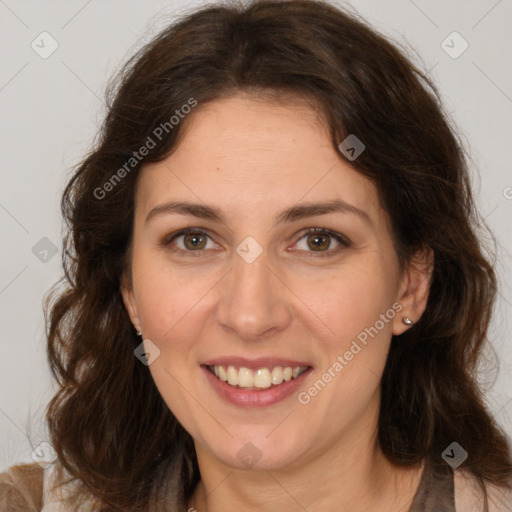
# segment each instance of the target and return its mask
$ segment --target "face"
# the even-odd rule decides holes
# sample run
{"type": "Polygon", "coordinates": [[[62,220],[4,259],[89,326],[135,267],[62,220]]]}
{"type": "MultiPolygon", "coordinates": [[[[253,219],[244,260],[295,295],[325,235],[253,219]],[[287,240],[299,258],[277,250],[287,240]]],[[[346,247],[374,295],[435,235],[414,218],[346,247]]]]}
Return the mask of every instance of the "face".
{"type": "Polygon", "coordinates": [[[176,151],[164,161],[143,167],[136,192],[132,262],[132,285],[121,288],[124,301],[133,324],[141,329],[149,353],[156,344],[160,353],[148,367],[156,386],[170,409],[195,440],[197,450],[233,468],[245,468],[258,459],[258,467],[268,469],[293,467],[370,429],[374,433],[379,407],[379,385],[392,334],[404,332],[403,317],[418,318],[426,300],[414,275],[400,271],[385,212],[380,207],[376,187],[348,165],[332,147],[328,134],[314,110],[304,104],[277,103],[240,95],[198,106],[186,121],[188,126],[176,151]]]}

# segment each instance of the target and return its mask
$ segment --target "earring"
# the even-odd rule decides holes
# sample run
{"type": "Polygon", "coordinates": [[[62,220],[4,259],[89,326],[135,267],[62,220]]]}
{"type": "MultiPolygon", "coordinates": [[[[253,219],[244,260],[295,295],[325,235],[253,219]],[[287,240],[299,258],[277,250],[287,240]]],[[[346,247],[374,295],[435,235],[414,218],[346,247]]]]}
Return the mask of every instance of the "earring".
{"type": "Polygon", "coordinates": [[[142,336],[142,332],[140,329],[136,331],[137,336],[142,336]]]}
{"type": "Polygon", "coordinates": [[[404,317],[403,319],[403,323],[407,326],[409,326],[413,325],[413,321],[408,317],[404,317]]]}

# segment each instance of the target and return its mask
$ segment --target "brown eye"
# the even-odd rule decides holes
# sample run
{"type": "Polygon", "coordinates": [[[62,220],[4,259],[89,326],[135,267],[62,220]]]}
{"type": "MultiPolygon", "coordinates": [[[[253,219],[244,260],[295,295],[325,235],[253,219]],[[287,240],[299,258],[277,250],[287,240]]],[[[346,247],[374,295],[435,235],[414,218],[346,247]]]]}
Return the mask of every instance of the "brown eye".
{"type": "Polygon", "coordinates": [[[171,236],[166,238],[161,242],[163,246],[181,255],[199,256],[209,250],[219,248],[206,232],[199,228],[186,228],[175,233],[171,236]]]}
{"type": "Polygon", "coordinates": [[[207,238],[206,236],[200,233],[189,233],[183,236],[183,242],[186,249],[191,250],[195,250],[202,249],[206,246],[207,238]]]}
{"type": "Polygon", "coordinates": [[[307,241],[308,247],[314,251],[321,251],[325,250],[329,248],[331,243],[329,235],[319,234],[312,234],[307,236],[307,241]]]}
{"type": "Polygon", "coordinates": [[[316,252],[315,256],[333,256],[337,254],[341,251],[351,246],[350,240],[340,233],[324,228],[311,228],[305,232],[295,245],[296,249],[305,256],[311,256],[316,252]]]}

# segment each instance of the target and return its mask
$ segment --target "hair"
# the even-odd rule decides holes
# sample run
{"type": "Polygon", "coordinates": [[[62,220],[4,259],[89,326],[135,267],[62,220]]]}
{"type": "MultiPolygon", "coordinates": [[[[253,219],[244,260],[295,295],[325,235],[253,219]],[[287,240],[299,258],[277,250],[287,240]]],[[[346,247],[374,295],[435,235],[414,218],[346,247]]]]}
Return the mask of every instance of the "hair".
{"type": "Polygon", "coordinates": [[[478,363],[484,347],[496,292],[496,276],[477,236],[481,223],[472,198],[466,153],[441,106],[440,96],[431,80],[394,45],[354,15],[317,0],[271,1],[207,5],[178,19],[129,60],[107,91],[107,114],[94,148],[75,170],[64,191],[61,207],[66,223],[63,288],[56,285],[45,302],[49,364],[60,387],[48,406],[47,417],[52,444],[69,479],[80,483],[77,496],[93,495],[100,510],[186,510],[186,504],[200,477],[192,439],[165,404],[147,368],[133,354],[139,341],[123,303],[119,287],[130,270],[135,190],[142,165],[163,160],[173,152],[191,115],[175,126],[169,120],[185,105],[197,105],[242,93],[279,98],[295,96],[314,103],[322,115],[332,143],[342,159],[346,159],[337,146],[350,134],[355,134],[367,148],[350,166],[373,182],[389,219],[396,252],[402,265],[412,262],[417,251],[432,248],[434,259],[428,303],[420,320],[403,335],[393,336],[381,384],[382,392],[378,437],[381,448],[390,460],[406,467],[424,461],[442,465],[441,452],[455,440],[470,454],[462,467],[474,475],[484,490],[487,483],[511,487],[512,463],[507,438],[487,410],[477,379],[478,363]],[[133,154],[151,139],[156,145],[140,160],[133,154]]]}

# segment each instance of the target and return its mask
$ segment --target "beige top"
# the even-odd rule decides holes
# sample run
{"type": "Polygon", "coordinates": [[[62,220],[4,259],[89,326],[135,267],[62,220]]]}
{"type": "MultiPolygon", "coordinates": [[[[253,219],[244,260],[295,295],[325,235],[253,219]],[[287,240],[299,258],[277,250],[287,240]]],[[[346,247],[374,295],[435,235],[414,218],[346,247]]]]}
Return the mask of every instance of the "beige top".
{"type": "MultiPolygon", "coordinates": [[[[13,465],[5,472],[0,474],[0,512],[70,512],[69,506],[62,502],[61,493],[70,489],[74,482],[68,484],[62,489],[53,489],[53,485],[57,482],[56,462],[42,466],[36,463],[13,465]]],[[[73,505],[73,512],[91,512],[97,510],[94,506],[94,500],[90,499],[81,509],[73,505]]]]}
{"type": "MultiPolygon", "coordinates": [[[[58,490],[51,489],[56,479],[56,463],[48,464],[43,470],[38,464],[28,464],[13,466],[6,472],[0,474],[0,512],[69,512],[69,507],[65,507],[60,498],[58,490]]],[[[484,508],[480,493],[474,479],[460,470],[452,471],[450,467],[441,466],[437,469],[424,471],[419,486],[412,504],[408,512],[483,512],[484,508]]],[[[489,512],[512,512],[512,492],[490,485],[488,489],[489,499],[489,512]]],[[[73,508],[74,512],[90,512],[95,510],[93,499],[80,509],[73,508]]]]}
{"type": "Polygon", "coordinates": [[[55,463],[52,463],[44,468],[43,495],[43,506],[40,512],[68,512],[64,506],[61,502],[57,493],[51,489],[51,485],[56,481],[55,472],[55,463]]]}

